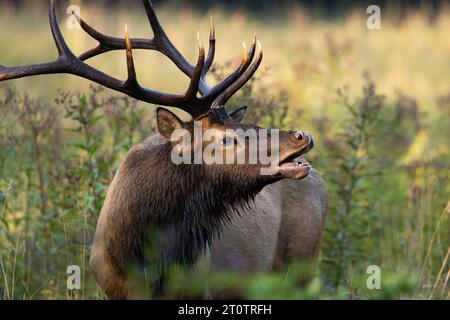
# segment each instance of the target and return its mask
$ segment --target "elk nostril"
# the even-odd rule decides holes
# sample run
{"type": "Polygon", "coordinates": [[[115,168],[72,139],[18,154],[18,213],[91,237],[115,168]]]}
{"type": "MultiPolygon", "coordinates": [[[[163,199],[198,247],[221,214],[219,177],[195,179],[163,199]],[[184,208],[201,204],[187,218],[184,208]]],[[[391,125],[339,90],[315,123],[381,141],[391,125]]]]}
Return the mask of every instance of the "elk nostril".
{"type": "Polygon", "coordinates": [[[298,140],[302,140],[304,137],[304,133],[301,131],[297,131],[294,133],[294,137],[298,140]]]}

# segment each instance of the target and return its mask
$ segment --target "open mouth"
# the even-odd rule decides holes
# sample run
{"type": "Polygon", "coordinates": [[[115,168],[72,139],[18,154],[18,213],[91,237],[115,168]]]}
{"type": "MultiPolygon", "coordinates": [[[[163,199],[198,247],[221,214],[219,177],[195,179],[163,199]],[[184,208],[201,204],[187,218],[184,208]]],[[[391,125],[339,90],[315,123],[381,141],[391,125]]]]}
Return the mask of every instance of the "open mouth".
{"type": "Polygon", "coordinates": [[[300,159],[299,157],[309,151],[308,148],[306,151],[302,150],[291,155],[279,162],[278,169],[278,174],[285,178],[292,179],[301,179],[305,177],[309,174],[312,167],[305,159],[300,159]]]}

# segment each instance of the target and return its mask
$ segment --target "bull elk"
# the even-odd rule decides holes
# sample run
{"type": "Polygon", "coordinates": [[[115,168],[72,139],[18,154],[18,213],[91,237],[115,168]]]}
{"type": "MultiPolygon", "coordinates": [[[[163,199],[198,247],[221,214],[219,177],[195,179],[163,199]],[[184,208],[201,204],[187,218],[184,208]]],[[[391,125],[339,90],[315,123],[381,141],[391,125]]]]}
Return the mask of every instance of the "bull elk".
{"type": "MultiPolygon", "coordinates": [[[[98,283],[107,296],[112,299],[140,298],[139,283],[131,279],[130,270],[139,275],[149,268],[155,271],[150,288],[153,296],[162,296],[167,280],[167,270],[175,264],[194,269],[196,263],[203,258],[208,261],[210,270],[230,270],[253,272],[277,269],[295,260],[313,260],[317,257],[322,235],[327,198],[322,179],[301,156],[313,148],[313,138],[307,131],[279,131],[278,160],[275,171],[270,175],[261,173],[265,165],[260,161],[251,164],[248,156],[249,140],[238,141],[229,131],[239,129],[260,132],[257,126],[241,123],[246,106],[229,113],[223,106],[254,74],[261,62],[263,55],[256,37],[248,51],[244,48],[244,55],[237,69],[213,87],[206,83],[206,76],[213,62],[215,51],[215,30],[211,26],[208,55],[198,39],[199,54],[195,65],[190,64],[173,44],[161,26],[149,0],[143,2],[154,37],[150,39],[131,39],[126,29],[124,38],[111,37],[98,32],[77,16],[83,30],[99,42],[97,47],[77,56],[69,49],[58,26],[55,0],[50,0],[49,21],[59,55],[54,62],[17,67],[0,67],[0,81],[38,75],[66,73],[82,77],[147,103],[179,108],[190,114],[192,121],[184,122],[167,109],[157,108],[157,125],[159,133],[132,148],[123,161],[110,186],[97,223],[90,259],[90,266],[98,283]],[[165,93],[143,88],[138,82],[134,65],[132,49],[156,50],[166,56],[191,80],[186,92],[180,95],[165,93]],[[181,141],[173,138],[173,133],[180,128],[193,133],[196,122],[201,125],[201,133],[214,128],[216,147],[234,155],[243,151],[246,155],[244,163],[226,164],[201,162],[196,164],[174,164],[172,156],[175,145],[179,146],[181,151],[191,153],[198,148],[193,139],[180,146],[181,141]],[[112,50],[125,50],[128,76],[124,82],[92,68],[84,61],[112,50]]],[[[262,142],[258,133],[256,142],[262,142]]],[[[199,147],[205,149],[205,141],[199,147]]]]}

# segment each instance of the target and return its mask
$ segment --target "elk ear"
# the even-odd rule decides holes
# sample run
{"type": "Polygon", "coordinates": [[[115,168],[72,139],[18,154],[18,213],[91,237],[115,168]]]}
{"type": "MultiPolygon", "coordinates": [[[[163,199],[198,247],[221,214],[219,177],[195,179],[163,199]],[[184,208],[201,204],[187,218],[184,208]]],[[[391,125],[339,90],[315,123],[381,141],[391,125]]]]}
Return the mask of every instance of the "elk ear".
{"type": "Polygon", "coordinates": [[[238,122],[241,122],[247,110],[247,106],[243,106],[243,107],[237,109],[229,113],[230,118],[231,117],[238,122]]]}
{"type": "Polygon", "coordinates": [[[172,133],[177,129],[183,129],[184,125],[182,121],[172,112],[164,108],[159,107],[156,112],[157,114],[157,124],[158,130],[161,135],[168,140],[171,140],[172,133]]]}

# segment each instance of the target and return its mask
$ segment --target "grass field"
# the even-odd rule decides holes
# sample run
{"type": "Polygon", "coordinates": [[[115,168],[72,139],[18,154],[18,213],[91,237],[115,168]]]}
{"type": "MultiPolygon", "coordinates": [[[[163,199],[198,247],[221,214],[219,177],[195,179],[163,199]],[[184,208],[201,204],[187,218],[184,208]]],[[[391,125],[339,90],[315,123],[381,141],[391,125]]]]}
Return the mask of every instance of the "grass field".
{"type": "MultiPolygon", "coordinates": [[[[231,275],[219,280],[242,292],[246,298],[372,299],[450,299],[450,36],[450,8],[443,9],[432,24],[426,16],[426,8],[407,14],[401,22],[392,12],[383,13],[381,30],[367,30],[365,11],[355,11],[335,20],[314,19],[300,8],[278,10],[276,14],[233,12],[218,8],[201,14],[191,8],[158,7],[160,19],[174,42],[192,62],[196,59],[196,35],[199,30],[203,42],[207,43],[210,15],[214,18],[217,34],[217,63],[209,80],[212,82],[239,63],[243,41],[250,43],[255,32],[261,41],[265,56],[257,76],[231,101],[230,106],[249,105],[245,121],[282,129],[303,129],[312,132],[317,142],[309,157],[314,167],[322,173],[330,196],[324,243],[315,278],[307,288],[298,287],[299,267],[293,266],[284,272],[250,276],[237,279],[231,275]],[[378,264],[382,273],[381,290],[368,290],[366,268],[378,264]]],[[[90,86],[89,82],[66,74],[25,79],[0,84],[0,294],[3,299],[64,299],[103,298],[88,269],[89,241],[109,183],[128,149],[155,131],[154,107],[90,86]],[[79,265],[83,271],[82,291],[69,291],[66,286],[67,265],[79,265]]],[[[47,22],[47,0],[16,12],[8,5],[0,5],[0,64],[8,66],[34,63],[55,59],[56,53],[47,22]]],[[[141,6],[106,9],[84,0],[81,4],[83,19],[109,35],[122,36],[125,22],[133,37],[151,37],[151,31],[141,6]]],[[[171,92],[182,92],[189,85],[186,77],[164,57],[154,52],[135,51],[139,81],[145,86],[171,92]]],[[[107,73],[122,78],[126,75],[124,52],[113,52],[88,62],[107,73]]],[[[68,30],[62,10],[59,15],[64,35],[74,52],[81,53],[97,44],[80,30],[68,30]]]]}

